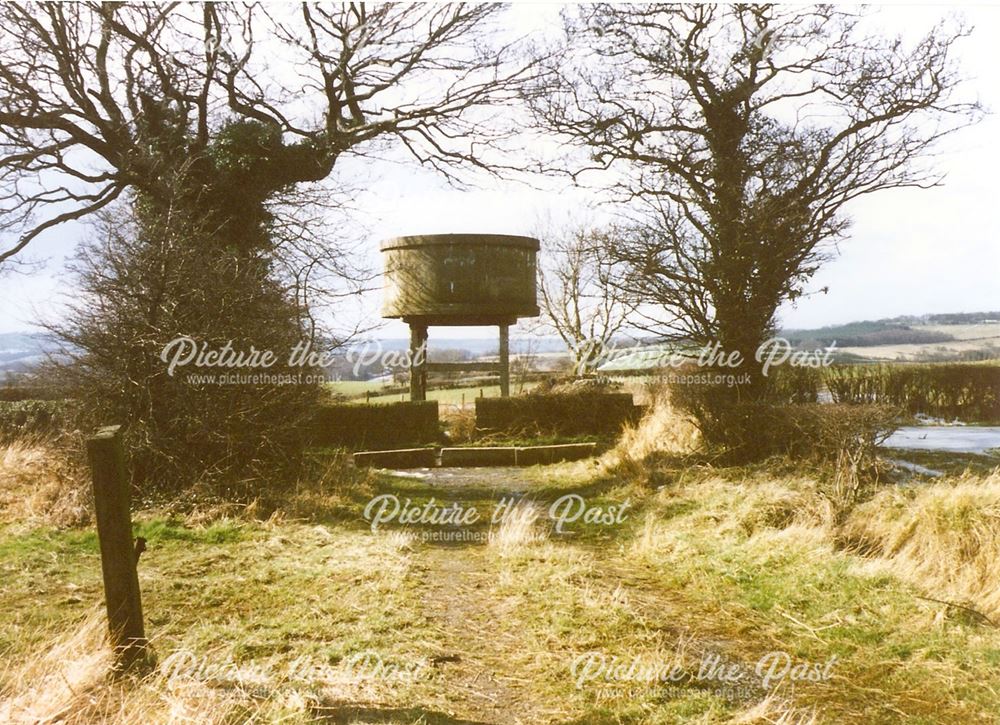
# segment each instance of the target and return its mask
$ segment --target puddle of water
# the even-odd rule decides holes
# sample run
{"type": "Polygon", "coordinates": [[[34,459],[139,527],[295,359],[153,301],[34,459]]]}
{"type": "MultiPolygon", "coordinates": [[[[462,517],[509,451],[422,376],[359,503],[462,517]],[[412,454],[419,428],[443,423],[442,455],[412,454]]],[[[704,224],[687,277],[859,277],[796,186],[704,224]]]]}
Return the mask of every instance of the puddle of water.
{"type": "Polygon", "coordinates": [[[913,473],[930,476],[931,477],[939,477],[944,475],[943,472],[932,469],[907,461],[895,459],[884,459],[889,463],[893,464],[903,469],[913,473]]]}
{"type": "Polygon", "coordinates": [[[1000,448],[1000,426],[910,426],[897,429],[884,443],[885,447],[916,450],[931,450],[970,453],[983,453],[992,448],[1000,448]]]}

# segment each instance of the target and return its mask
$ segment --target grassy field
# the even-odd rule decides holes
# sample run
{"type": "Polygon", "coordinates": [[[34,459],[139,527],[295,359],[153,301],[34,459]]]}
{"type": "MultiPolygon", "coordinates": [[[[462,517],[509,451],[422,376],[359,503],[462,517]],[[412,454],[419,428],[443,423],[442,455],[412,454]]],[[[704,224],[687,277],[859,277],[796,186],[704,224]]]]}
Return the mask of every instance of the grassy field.
{"type": "Polygon", "coordinates": [[[930,332],[939,332],[952,336],[955,340],[933,343],[888,345],[857,347],[837,347],[842,352],[853,354],[865,359],[888,361],[916,361],[925,359],[929,356],[956,355],[987,349],[992,350],[995,356],[1000,357],[1000,323],[982,323],[966,325],[932,325],[914,326],[914,330],[924,330],[930,332]]]}
{"type": "MultiPolygon", "coordinates": [[[[485,397],[500,397],[500,385],[483,385],[427,390],[427,400],[438,400],[441,404],[452,405],[461,405],[463,401],[468,405],[472,405],[481,392],[485,397]]],[[[379,392],[378,388],[367,390],[358,386],[366,384],[360,381],[349,381],[327,384],[336,392],[354,397],[354,402],[366,402],[365,393],[371,391],[371,397],[366,401],[373,403],[385,403],[409,400],[409,391],[387,394],[379,392]]],[[[537,383],[529,382],[522,385],[512,383],[512,393],[526,392],[535,387],[537,383]]]]}
{"type": "Polygon", "coordinates": [[[600,723],[994,723],[1000,714],[1000,695],[994,685],[1000,649],[1000,471],[981,468],[908,487],[888,486],[849,513],[838,514],[824,493],[822,473],[778,461],[747,468],[691,465],[691,431],[654,418],[601,460],[544,467],[407,475],[353,474],[332,489],[303,487],[267,519],[250,510],[200,508],[180,514],[161,509],[136,512],[136,531],[150,542],[139,566],[147,627],[158,661],[147,675],[108,680],[110,657],[103,635],[99,554],[83,495],[64,482],[68,505],[38,486],[61,469],[41,444],[21,444],[0,451],[0,609],[0,722],[600,723]],[[394,496],[416,508],[450,504],[484,514],[466,525],[384,523],[373,531],[364,509],[377,496],[394,496]],[[574,521],[556,529],[552,505],[568,494],[580,496],[593,510],[620,512],[608,520],[574,521]],[[645,457],[654,447],[660,451],[655,466],[645,457]]]}
{"type": "Polygon", "coordinates": [[[335,381],[325,383],[325,387],[332,393],[350,398],[364,396],[367,392],[374,396],[384,394],[385,385],[380,383],[369,381],[335,381]]]}

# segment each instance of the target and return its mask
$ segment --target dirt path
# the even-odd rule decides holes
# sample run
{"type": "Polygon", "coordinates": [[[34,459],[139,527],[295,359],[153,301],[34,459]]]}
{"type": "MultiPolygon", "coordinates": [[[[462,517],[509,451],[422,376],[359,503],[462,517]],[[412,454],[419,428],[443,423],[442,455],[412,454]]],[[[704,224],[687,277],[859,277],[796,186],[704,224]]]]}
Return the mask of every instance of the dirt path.
{"type": "Polygon", "coordinates": [[[489,597],[491,584],[487,566],[481,559],[487,555],[483,549],[436,548],[426,551],[420,560],[425,568],[423,598],[426,616],[439,628],[441,640],[450,644],[450,650],[438,657],[439,672],[457,714],[470,720],[493,723],[537,723],[539,707],[530,701],[523,687],[526,677],[512,671],[504,656],[510,645],[499,642],[493,604],[489,597]]]}
{"type": "MultiPolygon", "coordinates": [[[[528,548],[527,576],[513,588],[501,582],[498,548],[485,543],[486,529],[476,541],[446,544],[423,541],[414,549],[423,612],[445,649],[431,656],[439,678],[437,710],[451,713],[459,722],[508,724],[568,722],[565,716],[573,711],[586,718],[587,706],[583,695],[566,692],[572,685],[571,664],[580,651],[573,636],[566,637],[550,629],[552,616],[574,617],[574,630],[599,632],[605,610],[586,610],[585,602],[599,597],[628,621],[639,651],[655,640],[668,653],[680,643],[695,660],[711,655],[721,664],[747,667],[735,654],[734,644],[712,635],[713,627],[674,592],[666,591],[633,565],[619,545],[569,538],[549,539],[539,555],[583,562],[578,568],[542,570],[547,573],[537,574],[528,548]],[[563,599],[545,600],[553,589],[560,589],[563,599]]],[[[424,495],[477,507],[486,517],[498,500],[531,497],[545,477],[521,468],[486,468],[478,469],[432,469],[396,474],[410,481],[419,481],[424,495]]],[[[619,642],[597,635],[585,650],[615,649],[619,642]]],[[[743,706],[763,698],[764,692],[751,694],[743,706]]],[[[514,576],[526,575],[522,568],[514,576]]]]}
{"type": "Polygon", "coordinates": [[[443,493],[477,493],[494,492],[498,494],[505,493],[522,493],[531,489],[535,484],[535,479],[522,467],[440,468],[417,469],[391,472],[396,477],[421,481],[431,489],[439,490],[443,493]]]}
{"type": "MultiPolygon", "coordinates": [[[[420,579],[420,597],[427,621],[431,623],[444,650],[433,655],[442,701],[435,703],[438,710],[450,712],[461,722],[508,724],[562,722],[551,699],[539,694],[537,658],[548,658],[556,663],[554,678],[570,681],[571,652],[551,653],[542,649],[530,632],[551,612],[511,610],[498,578],[497,549],[484,541],[489,529],[484,529],[477,540],[450,544],[423,542],[415,548],[414,556],[420,579]]],[[[554,542],[564,554],[584,557],[588,563],[585,573],[575,576],[569,589],[572,600],[585,600],[594,591],[611,593],[626,608],[637,629],[646,632],[661,631],[666,642],[682,635],[684,605],[628,567],[618,549],[566,539],[554,542]]],[[[441,501],[456,501],[477,507],[486,517],[499,499],[516,500],[538,489],[539,476],[518,468],[484,468],[480,469],[430,469],[396,474],[410,481],[419,481],[424,492],[441,501]]],[[[702,651],[719,653],[724,659],[725,643],[706,639],[689,639],[688,643],[702,651]]],[[[534,592],[542,598],[550,581],[543,580],[534,592]]],[[[557,576],[558,586],[565,586],[565,578],[557,576]]]]}
{"type": "MultiPolygon", "coordinates": [[[[426,617],[438,628],[440,640],[449,644],[449,650],[437,656],[435,662],[452,707],[460,718],[483,723],[540,723],[538,704],[531,702],[523,687],[527,676],[512,671],[506,656],[511,643],[503,642],[496,625],[498,613],[491,595],[492,579],[488,560],[492,553],[481,539],[475,542],[458,545],[427,545],[420,548],[419,565],[422,570],[422,598],[426,617]]],[[[417,478],[444,496],[466,500],[487,515],[496,501],[504,497],[517,497],[530,489],[532,482],[520,468],[440,468],[403,474],[409,478],[417,478]]]]}

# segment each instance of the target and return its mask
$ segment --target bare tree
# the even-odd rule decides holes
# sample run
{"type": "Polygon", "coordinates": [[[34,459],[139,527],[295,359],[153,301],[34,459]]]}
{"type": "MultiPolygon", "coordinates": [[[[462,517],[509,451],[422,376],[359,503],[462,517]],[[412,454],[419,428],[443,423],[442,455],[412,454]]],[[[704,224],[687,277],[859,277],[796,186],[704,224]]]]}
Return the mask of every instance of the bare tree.
{"type": "Polygon", "coordinates": [[[614,337],[624,329],[635,306],[632,296],[627,295],[619,281],[623,266],[609,253],[618,242],[619,233],[612,227],[599,227],[586,222],[567,222],[559,225],[551,223],[537,233],[542,243],[539,279],[544,323],[558,334],[567,346],[574,360],[574,374],[580,376],[591,372],[607,350],[614,337]]]}
{"type": "Polygon", "coordinates": [[[769,336],[779,304],[800,297],[807,282],[849,227],[844,207],[858,197],[893,188],[934,186],[941,178],[924,162],[942,137],[978,117],[978,104],[954,99],[960,82],[953,58],[954,47],[968,30],[941,24],[912,45],[868,32],[861,16],[826,6],[716,5],[597,5],[584,6],[566,17],[567,41],[533,106],[541,123],[572,141],[592,159],[568,170],[575,176],[592,169],[622,173],[617,188],[624,200],[633,202],[638,228],[616,249],[631,271],[621,279],[625,288],[645,298],[646,327],[672,337],[718,344],[744,361],[737,371],[750,375],[751,385],[729,391],[728,400],[758,397],[766,392],[766,381],[751,368],[757,347],[769,336]]]}
{"type": "Polygon", "coordinates": [[[228,3],[45,3],[3,3],[0,13],[0,224],[14,239],[0,251],[0,263],[11,259],[47,229],[100,210],[130,188],[150,199],[176,198],[177,185],[189,187],[189,204],[216,209],[220,230],[237,236],[261,222],[260,203],[288,186],[325,179],[344,155],[379,153],[377,142],[395,140],[417,160],[446,172],[453,164],[483,164],[473,145],[483,140],[480,108],[513,100],[530,66],[510,64],[515,47],[480,42],[499,6],[342,3],[268,7],[228,3]]]}
{"type": "MultiPolygon", "coordinates": [[[[0,253],[0,265],[9,263],[39,235],[61,224],[106,212],[95,240],[82,247],[75,269],[80,288],[65,324],[55,326],[76,364],[66,372],[96,415],[127,423],[144,469],[139,475],[159,485],[184,485],[207,471],[227,486],[295,456],[317,384],[285,385],[277,383],[213,386],[169,375],[159,352],[179,337],[213,347],[268,350],[284,361],[297,343],[318,337],[311,303],[354,293],[365,280],[353,267],[343,233],[325,213],[345,198],[335,173],[345,158],[404,153],[449,175],[460,166],[486,166],[482,150],[500,136],[490,108],[516,99],[532,65],[516,60],[514,46],[484,42],[499,5],[305,4],[269,7],[231,3],[90,3],[0,4],[0,225],[13,239],[0,253]]],[[[270,368],[270,373],[313,371],[270,368]]]]}

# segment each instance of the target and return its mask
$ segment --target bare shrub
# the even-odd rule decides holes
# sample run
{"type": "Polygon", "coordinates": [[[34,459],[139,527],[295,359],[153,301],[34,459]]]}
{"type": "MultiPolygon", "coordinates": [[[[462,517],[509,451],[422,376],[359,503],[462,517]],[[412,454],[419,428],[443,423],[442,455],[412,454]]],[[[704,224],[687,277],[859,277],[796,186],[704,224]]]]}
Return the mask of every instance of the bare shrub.
{"type": "Polygon", "coordinates": [[[894,429],[898,411],[893,408],[878,406],[860,406],[803,404],[780,406],[746,405],[751,410],[734,410],[733,415],[750,417],[761,422],[760,427],[744,437],[729,454],[739,460],[758,460],[777,455],[817,464],[832,471],[823,489],[839,510],[845,510],[873,493],[880,474],[877,447],[894,429]]]}
{"type": "Polygon", "coordinates": [[[144,497],[172,495],[199,482],[212,482],[217,492],[232,499],[251,500],[263,487],[279,485],[301,458],[303,428],[317,395],[317,384],[275,384],[268,381],[227,384],[188,376],[193,372],[221,375],[234,373],[297,376],[312,370],[287,365],[290,350],[307,337],[303,313],[271,270],[267,252],[243,252],[205,232],[206,218],[141,213],[142,199],[104,214],[93,238],[80,248],[73,269],[80,288],[62,323],[50,327],[63,344],[63,354],[52,362],[54,376],[80,405],[83,427],[124,423],[134,485],[144,497]],[[213,351],[229,344],[234,351],[271,351],[278,361],[268,368],[187,367],[169,371],[164,347],[181,337],[213,351]]]}
{"type": "Polygon", "coordinates": [[[663,454],[684,456],[695,452],[701,444],[701,436],[691,417],[673,405],[670,389],[661,385],[652,386],[649,393],[650,403],[644,416],[634,424],[627,424],[616,446],[607,456],[609,463],[618,467],[628,475],[637,476],[646,474],[650,458],[663,454]]]}
{"type": "Polygon", "coordinates": [[[466,443],[474,441],[477,436],[475,409],[470,407],[452,406],[442,406],[441,411],[441,419],[444,425],[450,442],[455,443],[466,443]]]}

